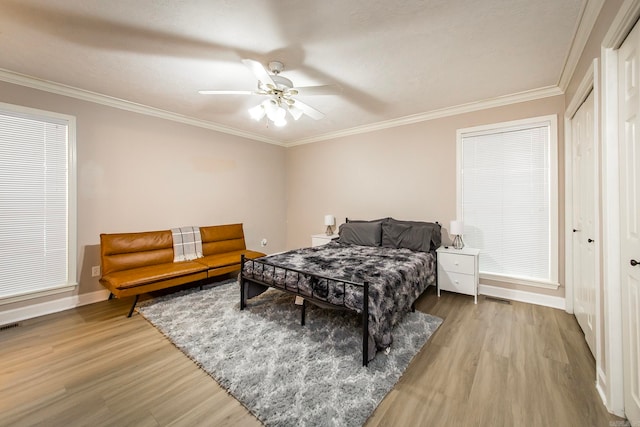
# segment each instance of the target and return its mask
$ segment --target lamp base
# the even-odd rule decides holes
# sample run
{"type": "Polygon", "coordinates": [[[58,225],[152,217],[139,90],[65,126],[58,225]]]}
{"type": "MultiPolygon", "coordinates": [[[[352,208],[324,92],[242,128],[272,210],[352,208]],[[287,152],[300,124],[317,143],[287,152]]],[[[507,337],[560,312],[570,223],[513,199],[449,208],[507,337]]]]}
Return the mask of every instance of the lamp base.
{"type": "Polygon", "coordinates": [[[333,235],[333,231],[331,226],[329,225],[328,224],[326,231],[326,235],[329,236],[333,235]]]}
{"type": "Polygon", "coordinates": [[[464,247],[464,243],[461,235],[456,235],[453,241],[453,246],[454,248],[459,250],[463,248],[464,247]]]}

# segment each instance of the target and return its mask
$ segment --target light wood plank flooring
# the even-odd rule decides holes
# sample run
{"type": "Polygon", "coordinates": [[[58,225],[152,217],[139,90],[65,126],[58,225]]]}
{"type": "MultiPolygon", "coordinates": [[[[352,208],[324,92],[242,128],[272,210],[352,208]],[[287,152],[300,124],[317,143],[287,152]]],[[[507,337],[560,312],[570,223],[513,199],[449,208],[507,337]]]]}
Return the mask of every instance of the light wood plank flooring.
{"type": "MultiPolygon", "coordinates": [[[[594,384],[594,363],[575,318],[562,311],[520,303],[503,304],[481,297],[475,306],[471,297],[444,292],[439,299],[432,288],[418,300],[417,308],[446,320],[413,361],[397,385],[387,396],[366,424],[372,426],[619,426],[620,419],[607,413],[596,392],[594,384]]],[[[5,426],[159,426],[255,426],[260,424],[247,410],[162,336],[158,331],[137,314],[130,318],[125,318],[131,299],[107,301],[23,322],[20,327],[0,331],[0,425],[5,426]]]]}

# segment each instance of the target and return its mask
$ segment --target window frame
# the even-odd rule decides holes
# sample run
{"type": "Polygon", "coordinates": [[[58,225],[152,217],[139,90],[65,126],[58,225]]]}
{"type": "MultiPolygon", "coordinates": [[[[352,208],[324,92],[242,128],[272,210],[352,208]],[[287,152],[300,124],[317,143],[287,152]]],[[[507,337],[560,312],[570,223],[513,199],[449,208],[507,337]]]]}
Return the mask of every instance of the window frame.
{"type": "Polygon", "coordinates": [[[72,291],[78,287],[77,272],[77,163],[76,138],[76,117],[70,115],[11,104],[0,102],[0,113],[30,119],[63,124],[67,126],[67,186],[67,282],[58,286],[45,288],[8,296],[0,297],[0,305],[4,305],[46,296],[72,291]]]}
{"type": "Polygon", "coordinates": [[[543,126],[549,126],[549,238],[550,246],[549,261],[550,275],[549,280],[535,280],[514,275],[503,275],[479,271],[481,279],[549,289],[559,289],[559,213],[558,148],[558,132],[557,115],[547,115],[517,120],[490,124],[458,129],[456,133],[456,207],[457,219],[464,221],[463,205],[462,201],[463,189],[462,169],[463,161],[463,147],[462,143],[464,137],[494,134],[543,126]]]}

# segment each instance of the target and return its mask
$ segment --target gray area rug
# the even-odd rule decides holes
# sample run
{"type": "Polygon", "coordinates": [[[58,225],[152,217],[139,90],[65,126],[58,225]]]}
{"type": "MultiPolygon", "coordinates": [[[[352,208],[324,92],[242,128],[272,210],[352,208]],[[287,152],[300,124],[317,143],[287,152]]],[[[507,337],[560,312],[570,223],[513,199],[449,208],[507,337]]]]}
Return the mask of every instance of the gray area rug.
{"type": "Polygon", "coordinates": [[[239,311],[239,287],[235,280],[220,285],[175,293],[140,303],[138,311],[267,426],[360,426],[365,422],[385,396],[394,386],[411,360],[442,322],[440,318],[419,312],[408,313],[394,331],[394,341],[388,354],[380,351],[367,367],[362,367],[360,319],[353,313],[323,309],[308,304],[305,327],[300,326],[300,307],[295,305],[293,296],[277,290],[270,290],[250,300],[245,311],[239,311]]]}

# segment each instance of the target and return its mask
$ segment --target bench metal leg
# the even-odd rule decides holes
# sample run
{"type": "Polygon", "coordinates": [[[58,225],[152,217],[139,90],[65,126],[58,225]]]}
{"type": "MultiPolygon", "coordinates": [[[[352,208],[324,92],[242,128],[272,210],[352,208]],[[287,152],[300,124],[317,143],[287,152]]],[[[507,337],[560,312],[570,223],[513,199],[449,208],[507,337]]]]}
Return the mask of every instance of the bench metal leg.
{"type": "Polygon", "coordinates": [[[139,295],[136,295],[132,306],[131,307],[129,312],[127,316],[127,317],[131,317],[135,307],[138,301],[139,297],[139,295]]]}
{"type": "Polygon", "coordinates": [[[305,326],[306,308],[306,301],[307,300],[303,299],[301,307],[301,326],[305,326]]]}
{"type": "Polygon", "coordinates": [[[114,294],[110,292],[108,299],[109,300],[110,300],[114,298],[114,294]]]}

